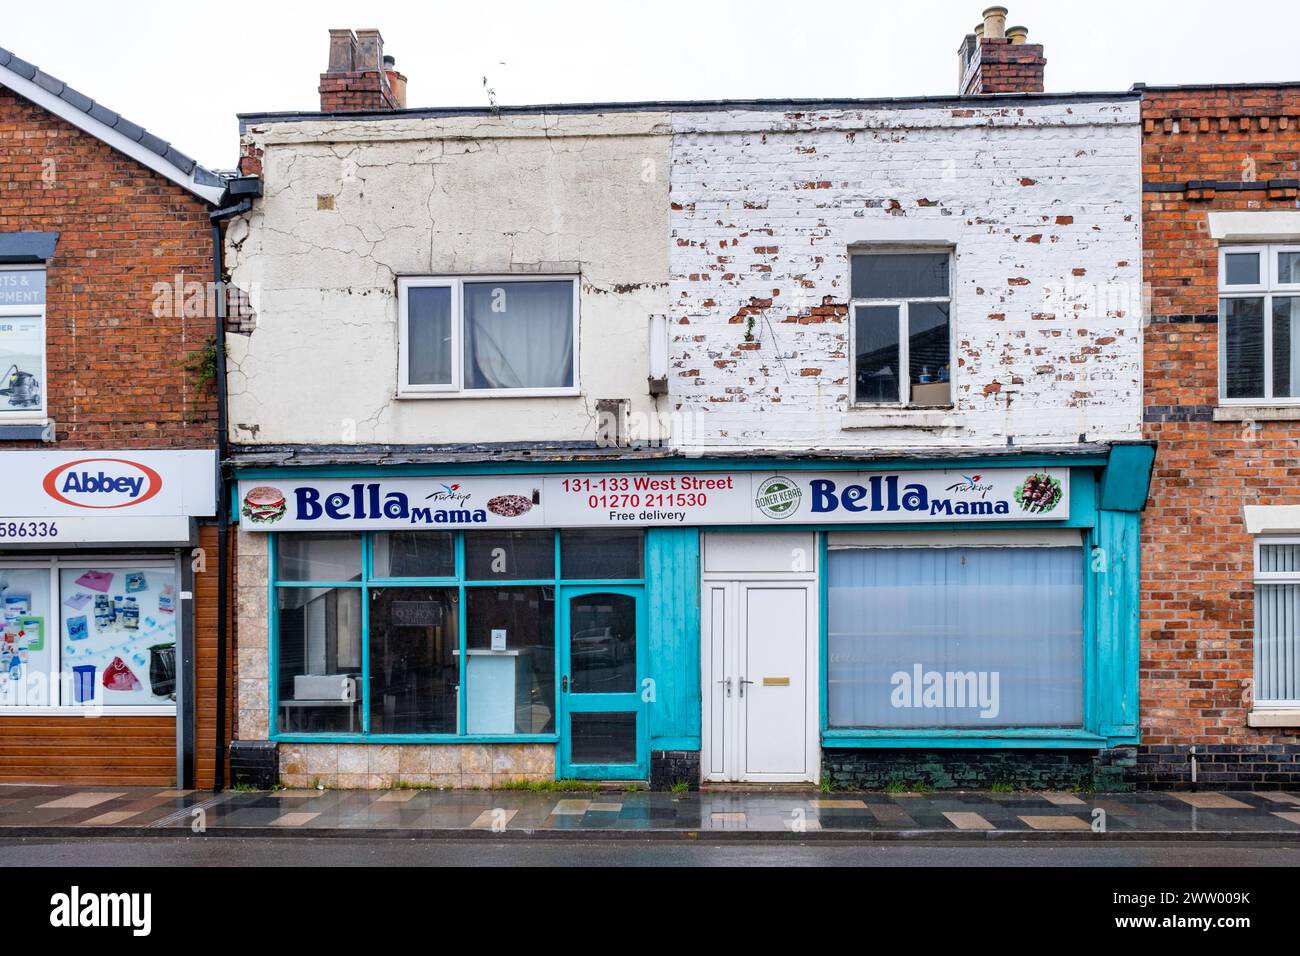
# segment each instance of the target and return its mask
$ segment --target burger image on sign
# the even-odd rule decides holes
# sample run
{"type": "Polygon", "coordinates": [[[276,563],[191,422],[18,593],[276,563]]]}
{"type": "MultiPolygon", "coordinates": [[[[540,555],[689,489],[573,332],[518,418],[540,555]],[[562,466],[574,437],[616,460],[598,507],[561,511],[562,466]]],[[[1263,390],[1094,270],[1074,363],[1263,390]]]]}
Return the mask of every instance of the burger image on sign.
{"type": "Polygon", "coordinates": [[[282,492],[277,488],[270,486],[260,486],[252,488],[244,497],[241,514],[251,522],[259,524],[272,523],[281,519],[286,512],[286,503],[282,492]]]}
{"type": "Polygon", "coordinates": [[[758,487],[755,498],[755,505],[767,518],[784,519],[795,513],[798,509],[802,499],[802,491],[794,481],[784,476],[774,476],[764,480],[758,487]]]}

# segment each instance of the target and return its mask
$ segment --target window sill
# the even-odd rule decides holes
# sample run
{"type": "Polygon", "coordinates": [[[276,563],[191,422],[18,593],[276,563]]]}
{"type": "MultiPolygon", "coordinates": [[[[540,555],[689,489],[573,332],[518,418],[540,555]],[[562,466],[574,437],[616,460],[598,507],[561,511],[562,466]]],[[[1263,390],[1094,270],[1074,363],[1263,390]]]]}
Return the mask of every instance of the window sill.
{"type": "Polygon", "coordinates": [[[102,707],[97,709],[74,705],[48,706],[0,706],[0,719],[7,717],[31,717],[35,716],[54,717],[79,717],[85,719],[108,717],[140,717],[144,716],[163,717],[173,717],[177,714],[175,706],[138,706],[102,707]]]}
{"type": "Polygon", "coordinates": [[[890,428],[919,429],[942,429],[960,427],[963,423],[963,417],[950,406],[851,406],[841,417],[841,429],[845,431],[890,428]]]}
{"type": "Polygon", "coordinates": [[[1284,708],[1264,708],[1253,710],[1247,715],[1247,726],[1261,728],[1300,728],[1300,706],[1284,708]]]}
{"type": "Polygon", "coordinates": [[[1276,405],[1262,404],[1258,405],[1219,405],[1213,409],[1213,420],[1223,422],[1300,421],[1300,404],[1276,405]]]}
{"type": "Polygon", "coordinates": [[[581,389],[575,387],[560,389],[512,389],[451,392],[397,392],[394,397],[396,401],[421,400],[448,400],[481,399],[494,400],[517,398],[548,398],[581,397],[581,389]]]}

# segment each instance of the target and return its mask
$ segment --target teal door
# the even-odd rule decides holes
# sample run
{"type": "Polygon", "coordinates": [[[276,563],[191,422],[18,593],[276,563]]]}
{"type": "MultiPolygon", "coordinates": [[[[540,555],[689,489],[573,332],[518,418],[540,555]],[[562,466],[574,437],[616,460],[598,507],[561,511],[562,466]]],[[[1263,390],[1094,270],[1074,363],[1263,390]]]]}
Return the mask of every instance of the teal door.
{"type": "Polygon", "coordinates": [[[642,780],[648,776],[647,733],[642,695],[645,664],[645,630],[644,589],[640,586],[583,587],[561,587],[560,759],[557,771],[560,778],[642,780]]]}

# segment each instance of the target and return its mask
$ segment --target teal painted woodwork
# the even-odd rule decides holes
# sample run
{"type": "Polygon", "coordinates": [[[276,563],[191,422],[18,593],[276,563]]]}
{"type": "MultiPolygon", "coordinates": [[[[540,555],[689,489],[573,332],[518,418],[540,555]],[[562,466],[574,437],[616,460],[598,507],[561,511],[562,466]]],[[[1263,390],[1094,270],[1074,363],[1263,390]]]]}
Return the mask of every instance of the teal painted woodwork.
{"type": "Polygon", "coordinates": [[[647,529],[645,574],[648,610],[648,675],[653,681],[654,701],[646,703],[651,750],[699,750],[701,733],[700,644],[699,580],[700,576],[700,535],[696,528],[647,529]]]}
{"type": "Polygon", "coordinates": [[[1152,444],[1136,443],[1115,445],[1111,450],[1108,465],[1103,474],[1100,498],[1100,508],[1113,511],[1141,511],[1146,505],[1155,450],[1152,444]]]}

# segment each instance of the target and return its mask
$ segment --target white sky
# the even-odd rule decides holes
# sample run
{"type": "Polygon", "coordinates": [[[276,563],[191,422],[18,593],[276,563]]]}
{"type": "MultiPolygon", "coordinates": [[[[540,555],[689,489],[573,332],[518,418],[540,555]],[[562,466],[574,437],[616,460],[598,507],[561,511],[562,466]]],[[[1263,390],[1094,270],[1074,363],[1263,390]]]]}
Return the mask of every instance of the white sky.
{"type": "MultiPolygon", "coordinates": [[[[235,3],[138,0],[40,0],[8,4],[0,28],[0,45],[161,136],[209,167],[230,167],[238,155],[236,112],[318,109],[317,82],[326,64],[328,27],[378,28],[409,82],[409,106],[485,106],[484,75],[503,104],[680,99],[905,96],[955,93],[957,46],[977,22],[988,0],[839,0],[723,3],[694,0],[531,0],[474,0],[407,2],[376,0],[235,3]],[[253,27],[242,34],[229,24],[243,20],[253,27]]],[[[1278,0],[1008,0],[1009,24],[1028,26],[1031,41],[1045,44],[1048,92],[1124,90],[1134,84],[1300,80],[1300,2],[1278,0]]]]}

